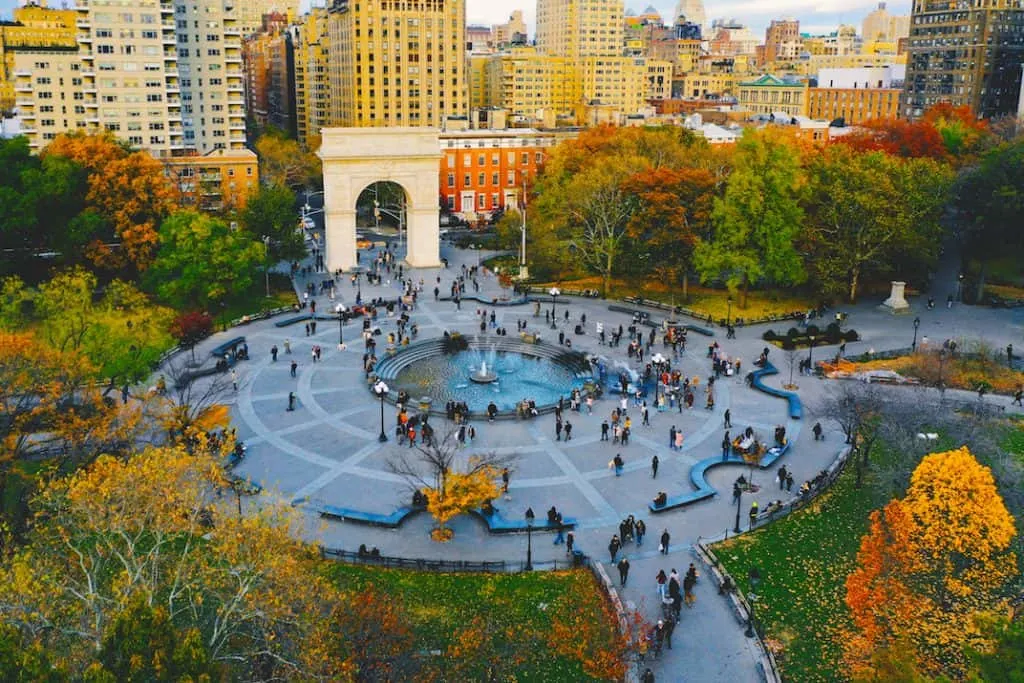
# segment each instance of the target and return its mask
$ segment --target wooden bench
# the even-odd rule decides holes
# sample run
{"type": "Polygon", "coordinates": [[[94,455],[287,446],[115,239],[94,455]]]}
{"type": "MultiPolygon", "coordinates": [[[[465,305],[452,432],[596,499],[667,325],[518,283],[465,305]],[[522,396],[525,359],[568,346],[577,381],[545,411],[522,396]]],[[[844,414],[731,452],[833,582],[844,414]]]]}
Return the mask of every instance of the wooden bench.
{"type": "MultiPolygon", "coordinates": [[[[476,509],[472,512],[485,522],[490,533],[513,533],[526,532],[530,526],[525,519],[508,520],[501,516],[500,511],[496,509],[489,514],[482,509],[476,509]]],[[[551,523],[546,520],[535,520],[532,526],[533,531],[545,531],[570,530],[575,528],[577,524],[576,518],[563,518],[562,524],[551,523]]]]}
{"type": "Polygon", "coordinates": [[[330,505],[324,505],[320,507],[319,514],[323,517],[389,528],[397,528],[406,519],[417,512],[421,511],[425,508],[414,508],[410,506],[403,506],[388,515],[367,512],[330,505]]]}

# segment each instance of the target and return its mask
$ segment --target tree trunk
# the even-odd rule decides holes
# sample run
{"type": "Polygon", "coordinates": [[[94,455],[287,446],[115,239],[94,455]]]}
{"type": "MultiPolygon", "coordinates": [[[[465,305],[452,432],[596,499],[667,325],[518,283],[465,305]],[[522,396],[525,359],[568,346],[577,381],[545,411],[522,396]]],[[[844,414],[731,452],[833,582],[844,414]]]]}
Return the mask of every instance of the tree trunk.
{"type": "Polygon", "coordinates": [[[684,303],[689,303],[688,292],[688,271],[683,276],[683,290],[682,294],[684,303]]]}
{"type": "Polygon", "coordinates": [[[610,272],[606,270],[602,275],[602,280],[603,298],[607,299],[609,294],[610,284],[610,272]]]}
{"type": "Polygon", "coordinates": [[[852,304],[856,303],[856,298],[859,281],[860,267],[855,265],[851,272],[849,294],[849,303],[852,304]]]}
{"type": "Polygon", "coordinates": [[[746,309],[748,304],[748,300],[749,282],[748,278],[744,276],[742,284],[740,291],[740,295],[739,308],[746,309]]]}
{"type": "MultiPolygon", "coordinates": [[[[986,260],[981,260],[980,270],[977,285],[977,289],[975,299],[975,304],[980,305],[983,303],[986,277],[986,260]]],[[[961,300],[963,299],[962,286],[962,280],[960,285],[961,291],[959,292],[961,300]]]]}

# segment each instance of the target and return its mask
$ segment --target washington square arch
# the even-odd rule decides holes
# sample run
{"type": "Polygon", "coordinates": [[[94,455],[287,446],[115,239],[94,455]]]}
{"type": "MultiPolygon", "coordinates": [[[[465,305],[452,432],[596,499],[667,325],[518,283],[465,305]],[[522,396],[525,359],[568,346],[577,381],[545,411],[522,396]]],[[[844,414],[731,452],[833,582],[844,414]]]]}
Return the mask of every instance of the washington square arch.
{"type": "Polygon", "coordinates": [[[387,181],[399,185],[406,193],[407,239],[406,262],[413,267],[434,267],[440,265],[439,248],[439,163],[441,155],[438,130],[425,128],[323,128],[322,142],[318,155],[323,163],[324,189],[326,266],[330,271],[348,270],[357,265],[356,228],[356,203],[362,191],[376,182],[387,181]]]}

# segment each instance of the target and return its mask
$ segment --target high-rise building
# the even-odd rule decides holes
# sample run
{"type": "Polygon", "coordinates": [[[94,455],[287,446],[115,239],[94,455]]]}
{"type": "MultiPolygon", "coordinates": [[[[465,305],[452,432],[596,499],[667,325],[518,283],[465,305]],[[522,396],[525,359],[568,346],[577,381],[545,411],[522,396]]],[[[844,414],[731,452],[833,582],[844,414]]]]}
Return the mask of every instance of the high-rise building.
{"type": "Polygon", "coordinates": [[[15,54],[20,51],[43,50],[57,48],[65,50],[72,49],[77,50],[76,29],[76,14],[74,10],[47,8],[45,0],[38,3],[32,3],[13,9],[13,22],[0,22],[0,112],[12,109],[14,105],[14,66],[15,54]]]}
{"type": "Polygon", "coordinates": [[[896,42],[901,38],[906,38],[909,33],[909,24],[910,18],[906,16],[895,16],[888,13],[885,2],[879,2],[877,8],[866,15],[862,23],[862,35],[865,42],[879,41],[884,42],[896,42]]]}
{"type": "Polygon", "coordinates": [[[238,0],[229,4],[238,5],[237,25],[243,37],[259,32],[263,26],[263,16],[269,14],[282,14],[286,16],[289,22],[297,21],[299,14],[300,0],[238,0]]]}
{"type": "Polygon", "coordinates": [[[706,20],[704,6],[702,0],[679,0],[676,6],[675,15],[672,19],[674,24],[688,22],[704,27],[706,20]]]}
{"type": "Polygon", "coordinates": [[[492,26],[491,31],[491,41],[495,47],[502,47],[514,43],[520,43],[525,44],[527,41],[527,26],[523,18],[523,14],[521,10],[514,10],[510,16],[508,22],[492,26]]]}
{"type": "Polygon", "coordinates": [[[766,31],[766,36],[764,46],[763,64],[773,64],[779,61],[791,61],[799,58],[802,46],[799,26],[799,21],[794,19],[783,19],[779,20],[772,20],[766,31]]]}
{"type": "Polygon", "coordinates": [[[1018,1],[990,0],[952,3],[947,0],[915,0],[912,9],[905,88],[904,115],[908,118],[918,117],[929,107],[940,102],[947,102],[955,106],[969,106],[977,116],[985,118],[1016,114],[1021,91],[1022,63],[1024,59],[1024,7],[1018,1]]]}
{"type": "Polygon", "coordinates": [[[133,146],[159,155],[180,154],[193,149],[203,153],[216,149],[242,149],[246,144],[241,41],[236,5],[225,0],[140,0],[132,4],[93,0],[79,0],[75,6],[78,47],[45,55],[28,51],[16,55],[17,106],[32,147],[38,151],[59,133],[72,130],[95,131],[107,129],[133,146]]]}
{"type": "Polygon", "coordinates": [[[441,127],[448,116],[467,116],[469,95],[465,51],[465,0],[333,0],[329,8],[329,60],[331,95],[330,125],[351,126],[418,126],[441,127]]]}
{"type": "Polygon", "coordinates": [[[246,108],[249,119],[259,128],[271,125],[283,130],[292,136],[296,135],[295,92],[295,67],[293,49],[293,34],[297,37],[298,31],[292,31],[286,15],[277,12],[264,15],[262,30],[245,38],[243,42],[243,57],[245,73],[245,86],[246,108]]]}
{"type": "Polygon", "coordinates": [[[588,57],[618,55],[622,54],[624,15],[623,0],[537,0],[537,23],[536,44],[540,50],[549,54],[578,60],[588,57]]]}
{"type": "Polygon", "coordinates": [[[309,145],[311,138],[319,137],[321,128],[330,124],[330,98],[328,16],[327,8],[314,8],[305,15],[294,36],[295,97],[297,138],[304,145],[309,145]]]}

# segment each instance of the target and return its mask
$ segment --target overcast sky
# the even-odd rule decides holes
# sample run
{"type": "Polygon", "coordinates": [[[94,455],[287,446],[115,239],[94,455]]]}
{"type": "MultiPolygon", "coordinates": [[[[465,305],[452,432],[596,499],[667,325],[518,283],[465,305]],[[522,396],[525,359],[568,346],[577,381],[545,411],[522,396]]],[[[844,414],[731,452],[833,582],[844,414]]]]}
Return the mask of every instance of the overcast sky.
{"type": "MultiPolygon", "coordinates": [[[[764,28],[772,18],[795,17],[801,21],[801,31],[813,33],[828,33],[841,23],[853,24],[859,30],[862,17],[877,5],[877,0],[774,0],[770,3],[763,0],[705,0],[705,10],[709,20],[718,17],[735,17],[759,34],[763,34],[764,28]]],[[[514,9],[522,9],[532,36],[535,29],[535,3],[528,0],[467,0],[467,22],[472,23],[490,24],[503,22],[514,9]]],[[[651,3],[668,21],[675,9],[676,0],[655,0],[648,2],[627,1],[625,7],[640,13],[651,3]]],[[[889,11],[895,14],[909,14],[910,0],[893,0],[887,3],[889,11]]],[[[11,9],[18,4],[18,0],[0,0],[0,15],[9,18],[11,9]]],[[[60,0],[50,0],[50,6],[60,6],[60,0]]],[[[303,7],[307,8],[312,0],[303,0],[303,7]]]]}

